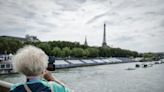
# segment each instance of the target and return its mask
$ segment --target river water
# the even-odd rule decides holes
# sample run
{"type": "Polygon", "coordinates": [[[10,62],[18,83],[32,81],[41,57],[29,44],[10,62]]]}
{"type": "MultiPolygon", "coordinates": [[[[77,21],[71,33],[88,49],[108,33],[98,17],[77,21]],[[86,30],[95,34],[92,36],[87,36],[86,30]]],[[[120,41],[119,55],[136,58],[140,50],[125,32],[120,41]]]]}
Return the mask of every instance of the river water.
{"type": "MultiPolygon", "coordinates": [[[[106,65],[92,66],[88,67],[84,67],[65,69],[57,70],[54,72],[53,73],[56,77],[64,82],[71,88],[75,90],[75,92],[164,92],[164,64],[154,65],[152,66],[154,67],[142,68],[138,68],[135,70],[126,70],[126,68],[131,67],[135,67],[135,63],[128,63],[124,64],[120,64],[106,65]]],[[[0,80],[2,80],[14,83],[18,83],[23,82],[25,81],[25,77],[23,75],[17,74],[11,74],[9,75],[0,75],[0,80]]]]}

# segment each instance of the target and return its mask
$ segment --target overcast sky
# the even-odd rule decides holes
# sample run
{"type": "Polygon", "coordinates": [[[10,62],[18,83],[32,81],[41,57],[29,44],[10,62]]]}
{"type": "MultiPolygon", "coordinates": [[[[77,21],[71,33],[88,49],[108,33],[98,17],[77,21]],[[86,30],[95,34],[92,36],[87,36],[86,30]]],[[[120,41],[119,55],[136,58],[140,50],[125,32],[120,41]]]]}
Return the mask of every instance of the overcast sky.
{"type": "Polygon", "coordinates": [[[141,52],[164,52],[164,0],[0,0],[0,35],[6,35],[23,37],[27,34],[34,35],[38,37],[42,41],[57,40],[72,41],[76,41],[82,44],[84,43],[85,36],[87,36],[88,44],[92,46],[101,46],[102,42],[103,30],[103,23],[106,23],[107,41],[108,45],[110,46],[133,50],[141,52]]]}

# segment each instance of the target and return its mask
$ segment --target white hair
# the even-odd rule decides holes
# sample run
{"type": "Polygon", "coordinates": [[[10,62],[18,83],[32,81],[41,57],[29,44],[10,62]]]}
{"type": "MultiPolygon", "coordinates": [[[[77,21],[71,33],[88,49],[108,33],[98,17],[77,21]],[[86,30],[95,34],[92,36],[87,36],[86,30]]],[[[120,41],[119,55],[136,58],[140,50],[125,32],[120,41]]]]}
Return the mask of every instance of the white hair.
{"type": "Polygon", "coordinates": [[[38,76],[42,74],[42,72],[46,70],[48,63],[48,57],[45,53],[44,51],[39,48],[29,45],[27,46],[25,46],[17,51],[16,55],[13,58],[13,67],[15,71],[23,74],[27,76],[38,76]]]}

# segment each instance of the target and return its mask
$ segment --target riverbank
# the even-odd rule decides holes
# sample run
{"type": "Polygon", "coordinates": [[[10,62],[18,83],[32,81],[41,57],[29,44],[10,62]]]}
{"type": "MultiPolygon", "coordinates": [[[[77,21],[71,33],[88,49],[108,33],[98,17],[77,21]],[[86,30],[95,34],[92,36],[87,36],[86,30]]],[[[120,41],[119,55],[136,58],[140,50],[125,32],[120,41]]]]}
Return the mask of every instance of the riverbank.
{"type": "MultiPolygon", "coordinates": [[[[100,65],[113,64],[126,63],[137,62],[132,59],[128,58],[117,58],[111,57],[113,58],[100,58],[84,59],[55,59],[50,61],[54,61],[50,63],[52,64],[49,64],[49,67],[51,71],[55,71],[53,70],[57,69],[71,68],[80,67],[93,66],[100,65]]],[[[13,74],[17,73],[12,70],[12,64],[10,68],[8,68],[6,63],[0,63],[5,65],[0,65],[4,67],[2,68],[0,68],[0,74],[13,74]]],[[[11,63],[13,61],[8,62],[8,61],[5,62],[11,63]]]]}
{"type": "MultiPolygon", "coordinates": [[[[56,69],[73,68],[80,67],[93,66],[100,65],[115,64],[128,63],[139,62],[133,59],[120,57],[112,57],[110,58],[99,58],[83,59],[54,59],[54,61],[52,60],[54,62],[50,62],[52,63],[48,66],[52,69],[50,70],[53,71],[56,69]]],[[[15,72],[9,68],[2,69],[1,67],[0,75],[1,74],[13,74],[17,73],[15,72]]],[[[6,66],[7,68],[7,65],[6,66]]]]}
{"type": "Polygon", "coordinates": [[[55,64],[54,62],[55,66],[55,69],[72,68],[78,67],[93,66],[99,65],[114,64],[125,63],[138,62],[133,60],[134,59],[126,58],[116,58],[112,57],[114,58],[103,58],[89,59],[64,59],[66,60],[61,59],[55,60],[55,64]]]}

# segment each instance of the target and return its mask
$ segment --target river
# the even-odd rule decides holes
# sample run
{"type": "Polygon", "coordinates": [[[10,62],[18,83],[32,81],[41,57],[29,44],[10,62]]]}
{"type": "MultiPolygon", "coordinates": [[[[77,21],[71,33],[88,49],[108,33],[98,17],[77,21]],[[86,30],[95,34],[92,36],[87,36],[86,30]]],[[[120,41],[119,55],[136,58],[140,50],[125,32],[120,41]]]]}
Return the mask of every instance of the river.
{"type": "MultiPolygon", "coordinates": [[[[63,81],[71,88],[75,90],[75,92],[164,92],[164,64],[154,65],[152,66],[154,67],[142,68],[138,68],[135,70],[126,70],[126,68],[131,67],[135,67],[135,63],[125,63],[127,64],[122,64],[104,65],[94,66],[65,69],[56,70],[53,74],[54,75],[58,78],[63,81]]],[[[9,75],[0,75],[0,80],[2,80],[14,83],[20,82],[24,82],[25,81],[25,77],[23,75],[17,74],[11,74],[9,75]]]]}

